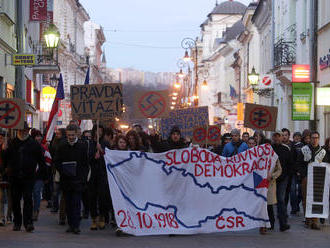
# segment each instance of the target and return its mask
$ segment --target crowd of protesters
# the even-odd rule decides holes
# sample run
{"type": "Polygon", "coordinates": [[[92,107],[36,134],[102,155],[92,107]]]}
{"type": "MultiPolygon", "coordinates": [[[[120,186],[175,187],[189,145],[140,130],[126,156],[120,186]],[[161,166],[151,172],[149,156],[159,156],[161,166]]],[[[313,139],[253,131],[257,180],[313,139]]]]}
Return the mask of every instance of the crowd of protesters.
{"type": "MultiPolygon", "coordinates": [[[[15,137],[11,139],[4,133],[0,133],[0,227],[13,222],[13,231],[19,231],[23,225],[27,232],[32,232],[34,228],[34,222],[38,221],[41,198],[47,202],[47,206],[53,214],[58,214],[58,225],[68,225],[66,232],[80,234],[80,220],[91,218],[90,230],[102,230],[108,225],[114,226],[117,235],[123,235],[122,231],[116,224],[108,183],[105,163],[103,157],[106,149],[141,151],[161,153],[169,150],[184,148],[193,145],[182,136],[179,128],[174,126],[171,130],[168,139],[162,139],[161,135],[151,131],[147,134],[140,125],[136,125],[126,133],[118,130],[101,126],[94,126],[92,130],[81,132],[77,122],[73,121],[64,129],[57,129],[51,142],[42,144],[43,136],[39,130],[29,129],[26,123],[23,130],[18,130],[15,137]],[[23,199],[23,213],[20,207],[23,199]]],[[[263,132],[257,131],[251,136],[247,131],[242,134],[236,129],[222,135],[221,144],[206,148],[224,157],[230,157],[255,146],[267,143],[271,145],[279,157],[275,167],[268,175],[269,186],[267,200],[267,208],[272,231],[274,229],[275,221],[273,206],[276,205],[280,231],[285,231],[289,229],[287,207],[290,202],[291,215],[299,215],[301,203],[304,211],[306,204],[307,168],[309,163],[314,161],[330,163],[330,138],[326,139],[324,147],[319,144],[320,133],[305,130],[301,133],[296,131],[290,140],[291,134],[289,130],[285,128],[279,131],[273,132],[270,139],[266,138],[263,132]]],[[[306,218],[305,227],[320,230],[319,220],[306,218]]],[[[262,227],[259,232],[264,235],[267,231],[267,227],[262,227]]]]}

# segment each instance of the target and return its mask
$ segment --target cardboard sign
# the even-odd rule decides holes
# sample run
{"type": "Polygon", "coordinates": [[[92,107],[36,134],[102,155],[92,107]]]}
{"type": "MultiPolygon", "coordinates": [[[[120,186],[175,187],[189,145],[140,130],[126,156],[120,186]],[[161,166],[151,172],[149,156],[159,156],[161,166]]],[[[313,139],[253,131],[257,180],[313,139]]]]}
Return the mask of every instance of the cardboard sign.
{"type": "Polygon", "coordinates": [[[199,127],[195,127],[193,132],[192,141],[194,144],[198,144],[203,145],[203,144],[214,145],[220,144],[221,140],[221,127],[216,125],[212,125],[214,126],[208,126],[204,127],[200,126],[199,127]]]}
{"type": "Polygon", "coordinates": [[[328,218],[329,214],[329,203],[330,169],[330,163],[323,163],[313,162],[308,165],[307,186],[306,212],[305,217],[310,218],[328,218]]]}
{"type": "Polygon", "coordinates": [[[208,135],[207,131],[207,127],[198,126],[197,128],[196,126],[193,132],[192,141],[193,144],[198,144],[202,145],[207,143],[207,139],[208,135]]]}
{"type": "Polygon", "coordinates": [[[122,84],[93,84],[89,85],[71,85],[71,104],[72,118],[76,120],[84,120],[88,119],[95,120],[100,120],[111,119],[121,115],[122,113],[123,98],[122,89],[122,84]]]}
{"type": "Polygon", "coordinates": [[[278,110],[277,107],[271,107],[262,105],[252,104],[247,103],[245,106],[244,121],[244,126],[250,128],[257,130],[271,131],[275,131],[276,127],[277,114],[278,110]]]}
{"type": "Polygon", "coordinates": [[[195,108],[189,108],[170,111],[169,118],[161,119],[161,132],[164,138],[168,138],[170,131],[173,126],[176,126],[180,128],[182,137],[193,137],[193,131],[196,126],[208,126],[209,120],[208,107],[197,107],[195,108]]]}
{"type": "Polygon", "coordinates": [[[134,118],[138,119],[153,118],[161,118],[168,117],[169,115],[169,91],[165,90],[167,91],[147,91],[137,92],[135,95],[134,114],[134,118]]]}
{"type": "Polygon", "coordinates": [[[6,99],[0,99],[0,127],[10,129],[10,128],[15,129],[22,129],[24,128],[25,108],[25,102],[21,99],[17,99],[13,98],[9,99],[5,98],[6,99]]]}

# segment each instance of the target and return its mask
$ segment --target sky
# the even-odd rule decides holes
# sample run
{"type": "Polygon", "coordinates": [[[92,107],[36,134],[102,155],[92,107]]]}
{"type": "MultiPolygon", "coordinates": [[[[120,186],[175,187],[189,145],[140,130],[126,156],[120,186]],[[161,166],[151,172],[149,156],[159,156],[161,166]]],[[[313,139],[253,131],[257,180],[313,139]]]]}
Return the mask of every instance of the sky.
{"type": "MultiPolygon", "coordinates": [[[[176,72],[178,69],[177,62],[184,54],[184,49],[181,48],[181,42],[183,38],[189,37],[194,39],[200,35],[200,24],[206,20],[207,16],[214,8],[216,0],[166,0],[162,1],[158,0],[79,0],[89,14],[92,21],[103,26],[106,39],[104,46],[107,62],[107,66],[113,68],[126,68],[130,67],[144,71],[163,72],[176,72]]],[[[246,5],[252,0],[238,0],[246,5]]],[[[217,0],[220,3],[226,0],[217,0]]]]}

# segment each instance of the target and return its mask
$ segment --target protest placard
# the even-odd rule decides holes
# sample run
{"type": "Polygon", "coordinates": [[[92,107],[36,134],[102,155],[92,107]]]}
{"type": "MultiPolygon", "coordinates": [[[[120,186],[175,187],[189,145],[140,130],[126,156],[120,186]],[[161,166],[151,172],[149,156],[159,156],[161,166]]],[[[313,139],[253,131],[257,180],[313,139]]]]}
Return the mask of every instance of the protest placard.
{"type": "Polygon", "coordinates": [[[122,84],[93,84],[89,85],[71,85],[71,96],[72,118],[76,120],[97,120],[112,119],[122,114],[123,97],[122,88],[122,84]]]}
{"type": "Polygon", "coordinates": [[[135,95],[134,114],[133,112],[135,120],[136,119],[155,118],[161,118],[168,117],[169,113],[169,91],[165,90],[163,91],[145,91],[137,92],[135,95]]]}
{"type": "Polygon", "coordinates": [[[5,99],[0,99],[0,127],[8,129],[23,129],[24,127],[25,111],[25,103],[22,99],[14,98],[9,98],[11,99],[3,98],[5,99]]]}
{"type": "Polygon", "coordinates": [[[220,144],[221,140],[221,130],[220,126],[214,125],[210,125],[208,126],[199,126],[195,127],[193,131],[192,142],[193,144],[206,145],[216,145],[220,144]]]}
{"type": "Polygon", "coordinates": [[[168,138],[170,131],[173,126],[176,126],[180,128],[182,137],[188,137],[193,138],[193,131],[196,126],[208,126],[209,120],[208,107],[198,107],[194,108],[189,108],[170,111],[169,117],[161,120],[161,132],[164,138],[168,138]]]}
{"type": "Polygon", "coordinates": [[[276,127],[277,114],[278,110],[277,107],[264,106],[264,105],[251,104],[247,103],[246,105],[245,103],[244,122],[244,126],[250,128],[257,130],[271,131],[275,131],[276,127]]]}

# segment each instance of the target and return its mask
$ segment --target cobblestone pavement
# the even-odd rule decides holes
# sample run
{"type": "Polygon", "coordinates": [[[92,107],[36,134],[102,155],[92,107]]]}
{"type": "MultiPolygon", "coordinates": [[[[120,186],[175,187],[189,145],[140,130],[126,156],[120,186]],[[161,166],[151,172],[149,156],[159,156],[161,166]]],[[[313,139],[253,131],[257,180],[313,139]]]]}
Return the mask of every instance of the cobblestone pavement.
{"type": "Polygon", "coordinates": [[[168,236],[155,236],[135,237],[131,236],[121,237],[116,237],[113,229],[109,227],[101,231],[89,231],[90,220],[83,220],[81,226],[82,233],[78,235],[64,233],[67,227],[57,225],[57,216],[50,213],[48,209],[44,209],[44,203],[40,216],[39,221],[34,224],[36,229],[34,233],[26,233],[25,231],[17,232],[12,231],[12,224],[5,227],[0,227],[0,248],[31,248],[35,247],[42,248],[59,247],[57,248],[77,247],[81,248],[86,247],[106,247],[113,248],[117,247],[134,248],[161,248],[169,247],[173,248],[180,247],[199,248],[203,247],[246,248],[266,248],[264,247],[284,248],[288,247],[293,248],[330,248],[330,224],[323,225],[321,231],[308,230],[303,227],[302,217],[290,217],[289,222],[292,229],[284,233],[279,232],[277,226],[275,231],[264,235],[260,235],[257,229],[243,232],[233,232],[197,235],[179,236],[170,237],[168,236]]]}

